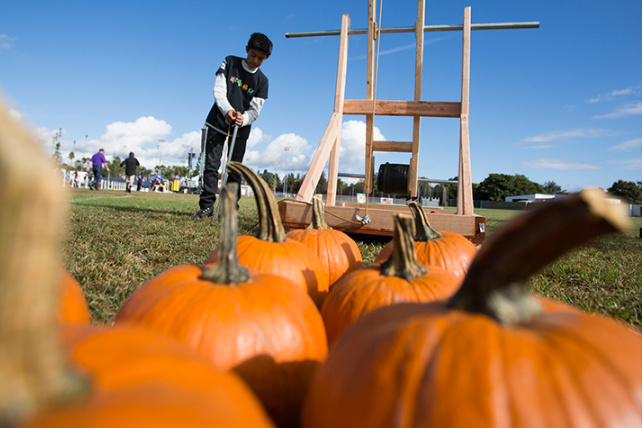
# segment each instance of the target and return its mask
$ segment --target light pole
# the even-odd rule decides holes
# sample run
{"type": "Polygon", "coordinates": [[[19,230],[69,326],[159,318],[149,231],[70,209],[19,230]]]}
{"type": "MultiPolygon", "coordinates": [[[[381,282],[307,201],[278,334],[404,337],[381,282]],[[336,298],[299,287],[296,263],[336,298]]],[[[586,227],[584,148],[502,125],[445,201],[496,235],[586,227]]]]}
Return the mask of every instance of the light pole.
{"type": "Polygon", "coordinates": [[[157,163],[159,167],[160,166],[161,160],[161,153],[160,148],[160,143],[164,142],[167,142],[163,139],[158,139],[158,143],[159,143],[157,146],[158,152],[158,159],[157,163]]]}

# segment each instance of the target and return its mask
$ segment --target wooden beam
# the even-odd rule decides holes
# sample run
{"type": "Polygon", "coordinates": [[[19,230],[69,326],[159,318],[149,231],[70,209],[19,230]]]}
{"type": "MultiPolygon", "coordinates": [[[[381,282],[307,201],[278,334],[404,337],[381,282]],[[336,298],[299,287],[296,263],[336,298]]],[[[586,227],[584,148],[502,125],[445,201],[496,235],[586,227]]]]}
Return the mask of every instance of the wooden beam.
{"type": "Polygon", "coordinates": [[[473,203],[469,137],[469,128],[468,124],[469,116],[469,96],[470,74],[470,58],[471,40],[470,36],[471,18],[471,8],[467,6],[464,10],[463,21],[462,74],[461,97],[460,136],[460,145],[459,168],[457,199],[457,213],[463,215],[473,215],[474,210],[473,203]]]}
{"type": "MultiPolygon", "coordinates": [[[[378,100],[374,102],[375,106],[374,111],[374,115],[402,116],[441,117],[446,117],[459,118],[461,114],[461,102],[437,102],[415,101],[394,101],[378,100]]],[[[373,100],[345,100],[343,114],[360,115],[371,115],[373,112],[373,100]]]]}
{"type": "MultiPolygon", "coordinates": [[[[376,4],[375,0],[368,0],[368,15],[367,38],[367,60],[366,83],[366,99],[372,102],[374,100],[375,80],[375,49],[376,27],[376,4]]],[[[374,179],[374,168],[373,147],[372,147],[374,132],[374,110],[371,103],[370,110],[361,114],[366,114],[365,157],[365,192],[368,196],[372,191],[374,179]]],[[[344,103],[344,115],[345,113],[345,101],[344,103]]]]}
{"type": "Polygon", "coordinates": [[[412,152],[412,148],[413,144],[412,142],[406,142],[384,141],[373,141],[373,151],[388,152],[412,152]]]}
{"type": "Polygon", "coordinates": [[[322,172],[328,159],[330,153],[340,132],[341,122],[341,115],[334,112],[327,126],[318,148],[313,158],[307,173],[296,197],[296,200],[301,201],[310,202],[315,190],[322,172]]]}
{"type": "MultiPolygon", "coordinates": [[[[349,233],[375,234],[392,236],[394,228],[393,213],[397,212],[410,213],[409,207],[402,205],[398,205],[393,207],[371,204],[366,212],[365,204],[359,207],[349,206],[344,207],[338,206],[325,206],[325,221],[331,227],[349,233]],[[367,214],[372,221],[364,226],[355,220],[355,214],[362,217],[367,214]]],[[[476,242],[482,242],[485,237],[485,218],[478,216],[455,215],[445,211],[424,207],[431,226],[438,230],[444,230],[459,233],[476,242]]],[[[311,223],[312,208],[309,204],[284,200],[278,203],[281,219],[284,226],[292,228],[304,228],[311,223]]]]}
{"type": "Polygon", "coordinates": [[[338,122],[339,131],[331,150],[328,171],[328,185],[326,201],[326,205],[335,205],[336,201],[336,194],[338,175],[338,170],[340,147],[340,131],[342,119],[343,106],[345,95],[346,77],[347,73],[348,37],[350,22],[349,16],[343,13],[342,18],[339,55],[337,71],[337,75],[335,92],[334,113],[338,115],[338,122]]]}
{"type": "MultiPolygon", "coordinates": [[[[415,79],[414,102],[421,102],[422,96],[423,57],[424,51],[424,32],[423,30],[425,18],[425,0],[418,0],[417,5],[417,19],[415,23],[416,53],[415,79]]],[[[420,143],[420,130],[421,116],[413,116],[413,131],[412,154],[409,166],[408,188],[410,192],[411,197],[417,198],[418,182],[418,167],[420,143]]]]}

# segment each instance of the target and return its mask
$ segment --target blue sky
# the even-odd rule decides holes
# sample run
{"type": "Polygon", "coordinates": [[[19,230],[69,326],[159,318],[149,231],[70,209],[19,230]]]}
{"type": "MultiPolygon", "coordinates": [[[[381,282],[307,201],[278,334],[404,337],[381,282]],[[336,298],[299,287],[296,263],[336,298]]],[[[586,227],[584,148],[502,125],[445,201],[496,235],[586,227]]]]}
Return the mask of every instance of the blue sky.
{"type": "MultiPolygon", "coordinates": [[[[109,159],[134,151],[142,164],[150,168],[158,163],[187,165],[187,153],[200,147],[200,130],[213,101],[214,73],[226,55],[243,56],[250,33],[263,32],[274,41],[274,53],[261,67],[270,80],[269,98],[254,126],[244,162],[255,169],[305,174],[333,111],[339,37],[286,38],[284,33],[340,29],[341,14],[348,13],[353,29],[366,27],[367,1],[248,1],[237,3],[167,0],[163,2],[132,0],[59,1],[7,0],[0,3],[0,95],[13,116],[34,130],[49,155],[58,130],[63,157],[73,150],[77,158],[90,155],[103,146],[109,159]]],[[[585,1],[426,1],[426,25],[461,24],[464,7],[472,6],[472,23],[525,22],[540,21],[539,29],[473,31],[471,47],[470,141],[473,182],[480,183],[491,173],[522,174],[537,183],[553,181],[569,192],[592,186],[608,188],[617,180],[642,181],[642,3],[638,0],[585,1]]],[[[423,101],[460,101],[461,32],[429,32],[425,33],[423,101]]],[[[376,99],[411,100],[414,92],[414,38],[412,34],[382,34],[376,99]]],[[[445,180],[457,175],[459,134],[457,119],[422,118],[419,176],[445,180]]],[[[365,116],[344,116],[339,172],[364,173],[365,116]]],[[[366,36],[350,36],[346,99],[365,99],[366,36]]],[[[417,2],[404,0],[383,1],[382,27],[414,26],[417,2]]],[[[412,118],[376,117],[377,139],[408,141],[412,140],[412,118]]],[[[375,153],[376,171],[381,162],[409,163],[409,154],[375,153]]]]}

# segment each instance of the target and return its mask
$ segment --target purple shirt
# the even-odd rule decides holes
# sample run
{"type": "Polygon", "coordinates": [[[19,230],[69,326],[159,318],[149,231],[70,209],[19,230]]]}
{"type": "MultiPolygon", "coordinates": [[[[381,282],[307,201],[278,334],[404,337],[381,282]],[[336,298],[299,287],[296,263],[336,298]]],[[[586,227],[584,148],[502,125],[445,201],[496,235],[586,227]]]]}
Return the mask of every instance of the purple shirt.
{"type": "Polygon", "coordinates": [[[103,153],[99,152],[95,154],[94,154],[91,159],[92,165],[96,167],[103,167],[101,166],[107,163],[106,159],[103,153]]]}

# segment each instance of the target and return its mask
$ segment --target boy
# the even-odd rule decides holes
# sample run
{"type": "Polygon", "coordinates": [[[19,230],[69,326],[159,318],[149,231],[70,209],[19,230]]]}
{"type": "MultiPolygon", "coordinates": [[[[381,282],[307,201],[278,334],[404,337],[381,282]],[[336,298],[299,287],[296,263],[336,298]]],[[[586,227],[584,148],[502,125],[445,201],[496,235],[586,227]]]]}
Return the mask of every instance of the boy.
{"type": "MultiPolygon", "coordinates": [[[[239,127],[230,160],[242,162],[252,122],[256,120],[268,95],[268,79],[259,68],[271,54],[273,45],[266,35],[253,32],[246,47],[247,58],[227,56],[217,71],[214,89],[215,102],[208,115],[205,124],[208,128],[205,149],[206,154],[203,177],[203,187],[199,202],[200,210],[191,218],[198,219],[213,216],[215,200],[218,189],[219,169],[225,141],[229,132],[231,142],[234,125],[239,127]]],[[[237,210],[240,196],[240,175],[228,173],[228,181],[239,183],[239,189],[237,195],[237,210]]]]}
{"type": "Polygon", "coordinates": [[[125,166],[126,184],[126,192],[131,193],[131,189],[133,185],[136,173],[136,168],[141,165],[138,160],[134,157],[134,153],[130,151],[129,157],[121,162],[120,167],[125,166]]]}

